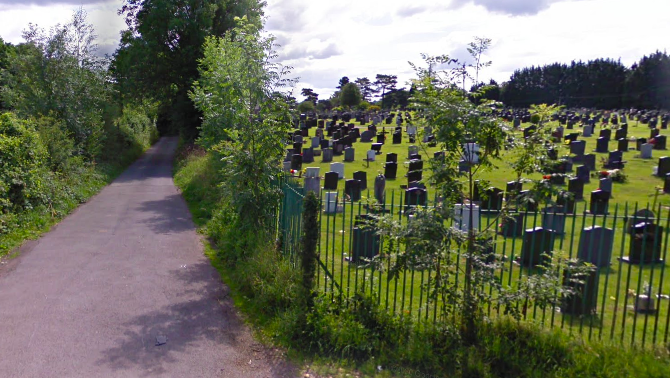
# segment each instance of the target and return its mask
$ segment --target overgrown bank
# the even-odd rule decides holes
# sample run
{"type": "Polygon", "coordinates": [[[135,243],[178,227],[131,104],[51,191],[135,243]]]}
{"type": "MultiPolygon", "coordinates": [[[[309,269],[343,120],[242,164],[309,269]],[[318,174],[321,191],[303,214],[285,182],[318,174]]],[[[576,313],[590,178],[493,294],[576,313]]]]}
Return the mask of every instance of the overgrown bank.
{"type": "Polygon", "coordinates": [[[224,179],[220,157],[196,148],[184,148],[176,165],[175,180],[181,189],[198,224],[216,247],[211,256],[222,273],[225,282],[231,286],[238,304],[261,333],[278,345],[298,352],[300,356],[338,364],[353,363],[363,372],[375,376],[540,377],[665,377],[670,375],[670,361],[666,350],[646,352],[597,343],[582,343],[557,332],[544,331],[532,326],[504,320],[490,322],[480,329],[475,345],[466,345],[460,338],[456,322],[419,328],[409,320],[391,316],[365,295],[358,295],[348,303],[341,303],[316,293],[313,307],[305,307],[302,271],[293,266],[278,253],[272,235],[241,226],[234,210],[234,197],[226,194],[226,190],[219,185],[224,179]]]}

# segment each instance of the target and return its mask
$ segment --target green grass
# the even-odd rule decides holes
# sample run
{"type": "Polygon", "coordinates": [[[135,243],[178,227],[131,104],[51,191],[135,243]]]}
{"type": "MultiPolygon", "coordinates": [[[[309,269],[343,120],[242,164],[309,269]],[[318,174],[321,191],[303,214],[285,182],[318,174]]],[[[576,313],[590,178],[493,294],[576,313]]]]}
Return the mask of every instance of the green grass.
{"type": "MultiPolygon", "coordinates": [[[[320,297],[317,308],[305,322],[299,323],[300,312],[289,303],[269,299],[295,296],[296,287],[279,291],[280,286],[289,287],[295,278],[291,276],[291,265],[266,246],[248,251],[249,259],[232,268],[225,261],[226,250],[206,247],[206,253],[231,289],[233,298],[263,338],[285,347],[297,361],[309,361],[305,371],[312,376],[353,377],[430,377],[434,376],[473,377],[665,377],[670,376],[670,365],[667,350],[641,350],[598,341],[586,342],[571,337],[559,330],[549,331],[536,325],[495,320],[482,330],[476,347],[462,347],[449,324],[440,330],[426,326],[415,328],[393,316],[382,306],[375,306],[376,297],[368,296],[357,300],[353,306],[340,307],[326,295],[320,297]],[[351,358],[354,350],[359,357],[351,358]]],[[[222,211],[221,196],[215,180],[207,177],[213,172],[212,161],[205,155],[197,153],[177,164],[175,179],[194,214],[201,211],[198,224],[208,232],[218,232],[218,228],[208,226],[217,220],[217,211],[222,211]]],[[[227,233],[226,237],[244,237],[239,233],[227,233]]]]}

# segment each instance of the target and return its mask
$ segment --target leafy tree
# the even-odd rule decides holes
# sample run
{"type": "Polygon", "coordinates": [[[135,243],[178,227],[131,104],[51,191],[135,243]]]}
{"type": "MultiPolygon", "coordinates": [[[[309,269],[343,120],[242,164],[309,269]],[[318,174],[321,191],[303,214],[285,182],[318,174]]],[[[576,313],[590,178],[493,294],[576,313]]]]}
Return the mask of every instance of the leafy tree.
{"type": "Polygon", "coordinates": [[[317,104],[317,109],[321,111],[331,110],[333,106],[330,100],[319,100],[317,104]]]}
{"type": "Polygon", "coordinates": [[[483,54],[490,48],[492,41],[490,38],[478,37],[474,37],[474,41],[468,44],[467,50],[476,62],[469,66],[475,70],[475,84],[479,84],[479,73],[482,68],[489,67],[492,63],[491,61],[483,62],[481,60],[483,54]]]}
{"type": "Polygon", "coordinates": [[[75,139],[76,154],[81,154],[91,158],[97,156],[101,149],[103,134],[103,114],[109,98],[109,91],[104,60],[99,58],[95,54],[97,47],[93,42],[95,36],[92,26],[86,22],[86,12],[79,9],[68,24],[55,26],[48,35],[32,23],[24,33],[25,44],[17,46],[17,53],[10,57],[6,88],[3,88],[3,100],[22,117],[52,116],[64,121],[65,133],[75,139]]]}
{"type": "Polygon", "coordinates": [[[670,57],[665,53],[657,52],[648,56],[644,56],[632,69],[625,81],[625,101],[627,105],[632,107],[652,109],[659,108],[670,109],[670,57]]]}
{"type": "Polygon", "coordinates": [[[200,65],[200,79],[195,82],[190,96],[204,117],[199,143],[218,154],[223,162],[223,174],[227,179],[222,183],[225,193],[236,196],[230,204],[235,207],[239,227],[255,233],[266,228],[274,214],[268,203],[274,203],[276,194],[270,181],[282,173],[277,164],[284,152],[283,139],[291,127],[290,109],[286,101],[290,89],[296,81],[285,79],[290,70],[275,62],[274,39],[261,36],[260,28],[254,23],[242,18],[237,26],[222,37],[210,37],[206,39],[203,58],[200,65]]]}
{"type": "Polygon", "coordinates": [[[305,113],[309,112],[314,111],[315,107],[313,103],[307,99],[299,104],[297,108],[301,113],[305,113]]]}
{"type": "Polygon", "coordinates": [[[301,91],[302,96],[304,96],[306,101],[308,101],[315,105],[317,104],[318,98],[319,95],[312,90],[314,89],[308,88],[303,88],[301,91]]]}
{"type": "Polygon", "coordinates": [[[197,134],[201,116],[189,98],[188,92],[198,76],[198,62],[203,56],[203,43],[208,36],[223,36],[234,24],[234,18],[244,16],[252,23],[260,28],[263,2],[255,0],[126,0],[119,13],[125,16],[128,29],[122,36],[121,44],[115,53],[112,71],[116,82],[123,89],[119,91],[129,97],[128,102],[148,95],[160,103],[159,116],[162,132],[167,133],[181,132],[185,137],[194,139],[197,134]]]}
{"type": "Polygon", "coordinates": [[[373,95],[377,92],[372,83],[366,76],[362,78],[358,78],[354,81],[358,86],[360,90],[363,100],[370,101],[373,95]]]}
{"type": "Polygon", "coordinates": [[[347,76],[343,76],[339,81],[339,85],[335,88],[340,89],[342,89],[344,86],[345,85],[350,82],[349,78],[347,76]]]}
{"type": "Polygon", "coordinates": [[[346,83],[342,88],[340,92],[340,105],[343,106],[349,107],[349,108],[357,106],[361,101],[362,97],[359,89],[357,85],[353,83],[346,83]]]}
{"type": "Polygon", "coordinates": [[[382,109],[384,108],[385,96],[387,92],[395,90],[395,86],[397,85],[397,76],[393,75],[377,74],[374,84],[377,88],[377,92],[382,91],[381,98],[381,105],[382,109]]]}

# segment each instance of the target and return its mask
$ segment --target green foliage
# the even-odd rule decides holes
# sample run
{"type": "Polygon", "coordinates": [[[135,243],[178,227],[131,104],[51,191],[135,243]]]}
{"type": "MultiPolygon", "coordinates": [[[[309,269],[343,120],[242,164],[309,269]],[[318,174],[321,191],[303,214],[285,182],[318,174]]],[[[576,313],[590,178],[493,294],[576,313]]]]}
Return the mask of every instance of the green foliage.
{"type": "Polygon", "coordinates": [[[46,158],[46,152],[41,143],[38,133],[27,124],[9,113],[5,113],[0,116],[0,213],[5,213],[29,209],[41,203],[40,195],[43,184],[44,170],[42,166],[46,158]]]}
{"type": "Polygon", "coordinates": [[[124,102],[149,97],[160,103],[161,132],[174,134],[180,133],[190,140],[196,139],[201,116],[190,99],[188,93],[198,76],[198,62],[203,56],[205,39],[210,36],[222,36],[235,26],[234,18],[245,16],[250,23],[260,27],[263,3],[255,0],[232,1],[222,0],[126,0],[120,11],[125,17],[129,28],[122,36],[121,45],[114,54],[111,70],[120,92],[127,98],[124,102]]]}
{"type": "Polygon", "coordinates": [[[302,113],[304,113],[311,112],[315,110],[315,106],[314,105],[311,101],[307,100],[305,100],[299,104],[297,109],[302,113]]]}
{"type": "Polygon", "coordinates": [[[239,25],[222,38],[208,38],[204,47],[204,57],[201,61],[200,78],[194,85],[191,97],[204,118],[199,143],[206,148],[215,152],[222,161],[224,191],[234,199],[229,203],[235,207],[239,223],[255,233],[267,227],[274,213],[274,207],[269,204],[278,204],[278,192],[270,183],[282,173],[277,163],[284,152],[283,138],[291,127],[291,119],[284,89],[293,85],[294,81],[285,78],[290,69],[274,63],[274,39],[261,37],[259,27],[240,18],[239,25]]]}
{"type": "Polygon", "coordinates": [[[63,121],[50,117],[41,117],[33,121],[38,132],[42,143],[46,147],[47,153],[48,165],[49,169],[55,172],[64,172],[68,171],[69,165],[72,161],[75,150],[74,142],[66,132],[66,128],[63,121]]]}
{"type": "Polygon", "coordinates": [[[309,192],[307,196],[304,198],[303,223],[302,227],[303,235],[301,242],[300,257],[302,273],[302,286],[303,292],[301,297],[305,299],[308,307],[312,306],[312,298],[315,287],[315,281],[318,257],[317,250],[317,246],[319,239],[320,229],[320,225],[318,221],[320,206],[319,200],[313,192],[309,192]]]}
{"type": "Polygon", "coordinates": [[[340,104],[349,108],[357,106],[361,101],[362,99],[360,91],[357,85],[353,83],[346,83],[340,91],[340,104]]]}
{"type": "Polygon", "coordinates": [[[70,23],[53,28],[49,34],[33,25],[23,34],[27,42],[19,48],[17,54],[10,57],[7,81],[7,85],[3,90],[3,99],[19,116],[24,118],[41,116],[57,118],[63,121],[64,132],[74,138],[75,154],[93,159],[99,155],[103,142],[103,114],[105,105],[109,98],[104,62],[95,56],[96,46],[92,43],[95,36],[91,25],[86,23],[86,13],[81,9],[75,12],[70,23]]]}

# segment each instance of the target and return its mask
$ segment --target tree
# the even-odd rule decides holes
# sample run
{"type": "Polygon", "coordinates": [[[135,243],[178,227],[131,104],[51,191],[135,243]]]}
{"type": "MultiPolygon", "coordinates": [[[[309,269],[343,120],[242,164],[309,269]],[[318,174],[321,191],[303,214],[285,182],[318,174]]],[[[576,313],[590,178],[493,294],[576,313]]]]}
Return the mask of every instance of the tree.
{"type": "Polygon", "coordinates": [[[374,84],[377,88],[377,92],[382,91],[381,98],[381,106],[384,110],[384,103],[386,92],[394,90],[397,83],[397,76],[393,75],[377,74],[374,84]]]}
{"type": "Polygon", "coordinates": [[[306,101],[308,101],[314,104],[315,105],[317,104],[318,98],[319,95],[312,90],[314,89],[308,88],[303,88],[301,91],[302,96],[304,96],[306,101]]]}
{"type": "Polygon", "coordinates": [[[274,38],[261,36],[261,30],[257,25],[242,18],[237,26],[222,37],[207,37],[204,47],[204,56],[200,64],[200,79],[195,82],[190,96],[204,117],[199,143],[219,156],[223,164],[223,172],[226,179],[222,184],[226,193],[235,193],[235,200],[229,204],[235,207],[236,220],[241,228],[254,232],[266,229],[274,214],[273,209],[268,203],[275,203],[276,195],[271,180],[282,173],[278,164],[284,152],[284,137],[291,128],[290,110],[286,100],[295,81],[286,78],[290,70],[275,62],[274,38]]]}
{"type": "Polygon", "coordinates": [[[491,61],[483,62],[481,60],[483,53],[487,51],[490,48],[492,41],[490,38],[478,37],[474,37],[474,41],[468,44],[467,50],[476,62],[470,65],[470,67],[475,69],[475,85],[479,83],[479,73],[482,68],[489,67],[492,63],[491,61]]]}
{"type": "Polygon", "coordinates": [[[127,93],[130,101],[148,96],[160,102],[159,118],[162,122],[160,126],[163,133],[172,133],[181,132],[187,139],[195,139],[202,115],[194,106],[188,96],[188,92],[198,75],[198,62],[203,56],[203,44],[207,36],[221,36],[234,25],[234,18],[245,16],[252,23],[260,27],[263,2],[255,0],[126,0],[119,13],[125,15],[128,30],[123,34],[121,44],[114,55],[113,74],[123,93],[127,93]]]}
{"type": "Polygon", "coordinates": [[[315,107],[313,103],[307,99],[299,104],[297,108],[301,113],[305,113],[314,111],[315,107]]]}
{"type": "Polygon", "coordinates": [[[330,100],[318,100],[317,107],[318,110],[323,111],[331,110],[333,106],[330,100]]]}
{"type": "Polygon", "coordinates": [[[358,86],[360,90],[363,100],[370,101],[373,95],[377,92],[372,83],[366,76],[362,78],[358,78],[354,81],[358,86]]]}
{"type": "Polygon", "coordinates": [[[339,81],[339,85],[335,88],[339,89],[343,88],[343,86],[350,82],[349,78],[347,76],[343,76],[339,81]]]}
{"type": "Polygon", "coordinates": [[[103,115],[110,96],[104,60],[97,57],[95,53],[97,48],[93,43],[95,36],[92,26],[86,22],[86,14],[82,8],[73,13],[72,19],[68,24],[55,26],[49,34],[32,24],[24,33],[25,44],[17,46],[17,53],[9,59],[9,66],[6,86],[3,90],[3,100],[21,117],[53,116],[64,121],[65,133],[75,140],[76,154],[92,158],[98,155],[102,146],[103,130],[103,115]]]}
{"type": "MultiPolygon", "coordinates": [[[[10,60],[12,56],[16,54],[16,47],[10,43],[5,43],[3,39],[0,37],[0,94],[7,83],[7,78],[3,75],[1,73],[8,69],[10,66],[10,60]]],[[[9,107],[0,97],[0,112],[9,109],[9,107]]]]}
{"type": "Polygon", "coordinates": [[[349,108],[357,106],[361,101],[361,94],[359,89],[357,85],[353,83],[346,83],[342,88],[340,92],[340,105],[349,107],[349,108]]]}

